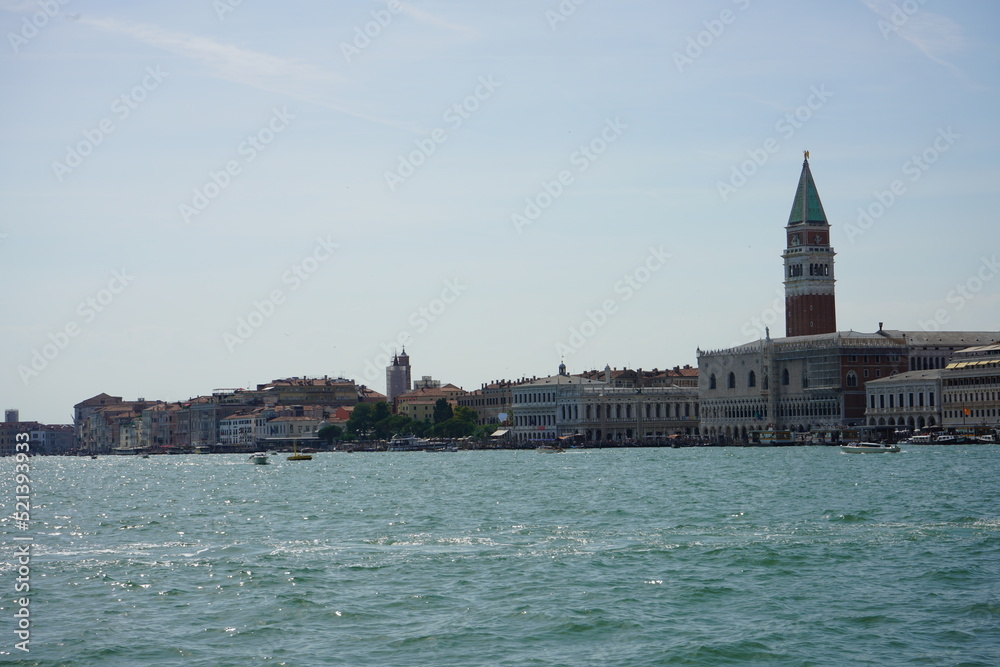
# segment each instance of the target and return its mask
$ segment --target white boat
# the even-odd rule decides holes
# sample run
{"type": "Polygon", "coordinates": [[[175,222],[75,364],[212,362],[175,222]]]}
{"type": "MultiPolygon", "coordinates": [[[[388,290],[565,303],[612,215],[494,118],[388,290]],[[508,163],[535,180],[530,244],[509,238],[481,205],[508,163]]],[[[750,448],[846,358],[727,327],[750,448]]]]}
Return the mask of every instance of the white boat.
{"type": "Polygon", "coordinates": [[[933,444],[931,435],[927,434],[921,435],[914,435],[910,437],[907,441],[908,444],[919,445],[928,445],[933,444]]]}
{"type": "Polygon", "coordinates": [[[427,449],[429,442],[426,440],[411,436],[395,436],[388,442],[388,451],[419,451],[427,449]]]}
{"type": "Polygon", "coordinates": [[[939,435],[935,440],[935,444],[950,445],[957,444],[957,437],[950,435],[939,435]]]}
{"type": "Polygon", "coordinates": [[[890,445],[882,443],[862,442],[844,444],[840,448],[842,452],[849,453],[892,453],[899,452],[900,448],[895,445],[890,445]]]}
{"type": "Polygon", "coordinates": [[[253,454],[249,458],[249,462],[256,465],[265,465],[269,463],[268,457],[266,453],[262,452],[258,452],[253,454]]]}
{"type": "Polygon", "coordinates": [[[993,435],[989,434],[983,435],[977,438],[978,442],[985,444],[995,444],[996,440],[993,435]]]}

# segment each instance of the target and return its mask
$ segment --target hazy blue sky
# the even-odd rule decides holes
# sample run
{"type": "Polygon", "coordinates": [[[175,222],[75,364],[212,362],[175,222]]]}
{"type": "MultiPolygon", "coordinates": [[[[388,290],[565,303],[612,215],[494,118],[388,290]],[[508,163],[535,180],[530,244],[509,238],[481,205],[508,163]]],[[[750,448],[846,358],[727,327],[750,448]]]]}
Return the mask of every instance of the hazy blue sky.
{"type": "Polygon", "coordinates": [[[553,373],[563,356],[571,372],[607,365],[650,368],[696,363],[696,351],[756,340],[770,321],[772,335],[784,335],[781,292],[783,234],[805,149],[830,222],[837,263],[838,328],[872,331],[878,327],[997,330],[1000,309],[998,107],[1000,5],[994,3],[675,1],[332,2],[186,1],[165,3],[4,1],[0,6],[0,152],[0,258],[6,289],[2,320],[2,407],[19,407],[23,419],[66,423],[73,404],[97,393],[170,400],[297,375],[345,375],[384,391],[385,352],[407,340],[414,371],[471,389],[494,379],[553,373]]]}

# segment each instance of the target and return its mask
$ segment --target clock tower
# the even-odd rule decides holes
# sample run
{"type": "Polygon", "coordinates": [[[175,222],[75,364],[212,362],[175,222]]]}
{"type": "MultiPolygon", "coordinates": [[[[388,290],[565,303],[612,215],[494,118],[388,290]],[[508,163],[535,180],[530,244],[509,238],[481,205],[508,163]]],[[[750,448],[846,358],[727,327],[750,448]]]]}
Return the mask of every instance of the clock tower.
{"type": "Polygon", "coordinates": [[[786,248],[783,254],[784,269],[786,336],[791,337],[836,332],[836,317],[834,283],[834,252],[830,244],[829,226],[810,170],[807,150],[790,216],[786,228],[786,248]]]}

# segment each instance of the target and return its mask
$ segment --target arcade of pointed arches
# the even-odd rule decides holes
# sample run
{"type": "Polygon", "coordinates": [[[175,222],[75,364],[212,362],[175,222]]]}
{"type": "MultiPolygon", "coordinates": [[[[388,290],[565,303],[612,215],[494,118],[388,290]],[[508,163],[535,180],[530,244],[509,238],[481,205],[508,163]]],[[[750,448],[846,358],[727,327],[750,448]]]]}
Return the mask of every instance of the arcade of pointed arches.
{"type": "Polygon", "coordinates": [[[776,420],[780,429],[796,432],[808,432],[815,429],[829,428],[831,422],[839,421],[843,414],[840,400],[836,397],[792,398],[780,401],[777,406],[777,415],[769,415],[767,400],[753,398],[712,400],[703,404],[702,413],[706,421],[728,421],[733,423],[705,428],[704,435],[712,439],[748,440],[750,432],[772,428],[776,420]]]}

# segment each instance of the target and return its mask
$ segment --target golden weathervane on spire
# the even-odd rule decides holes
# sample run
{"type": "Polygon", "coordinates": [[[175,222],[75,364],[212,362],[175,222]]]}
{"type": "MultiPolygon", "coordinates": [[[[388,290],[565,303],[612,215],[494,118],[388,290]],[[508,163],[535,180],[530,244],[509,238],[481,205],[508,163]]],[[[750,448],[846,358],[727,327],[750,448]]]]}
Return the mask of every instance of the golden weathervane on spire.
{"type": "Polygon", "coordinates": [[[804,157],[807,161],[809,158],[809,152],[810,151],[806,150],[802,152],[804,153],[804,157]]]}

